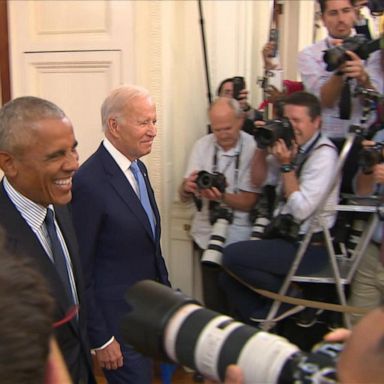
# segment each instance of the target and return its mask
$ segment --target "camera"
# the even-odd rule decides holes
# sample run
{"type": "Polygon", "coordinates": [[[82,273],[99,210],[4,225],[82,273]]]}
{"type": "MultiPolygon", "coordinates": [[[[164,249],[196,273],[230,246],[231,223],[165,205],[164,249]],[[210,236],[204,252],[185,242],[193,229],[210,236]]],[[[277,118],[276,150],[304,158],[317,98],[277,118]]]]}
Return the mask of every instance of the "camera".
{"type": "Polygon", "coordinates": [[[254,208],[253,208],[249,214],[249,218],[252,225],[251,240],[258,240],[263,239],[265,229],[269,224],[272,216],[274,204],[276,196],[275,186],[269,185],[265,185],[263,189],[258,201],[254,208]]]}
{"type": "Polygon", "coordinates": [[[372,52],[380,49],[380,39],[369,41],[363,34],[358,34],[353,36],[346,38],[341,45],[330,48],[324,52],[323,59],[327,65],[326,70],[329,71],[334,71],[341,65],[345,62],[351,58],[345,51],[351,51],[358,55],[362,60],[366,60],[372,52]]]}
{"type": "Polygon", "coordinates": [[[288,149],[292,146],[292,143],[295,139],[294,132],[292,126],[290,122],[287,118],[280,118],[282,119],[267,120],[264,126],[255,127],[253,131],[253,135],[259,148],[265,148],[272,145],[279,139],[283,139],[288,149]]]}
{"type": "Polygon", "coordinates": [[[378,142],[372,146],[363,148],[359,153],[358,158],[358,166],[362,168],[362,173],[368,174],[372,172],[372,168],[376,165],[384,161],[383,152],[384,147],[384,143],[378,142]]]}
{"type": "Polygon", "coordinates": [[[204,252],[202,256],[201,262],[206,265],[213,266],[222,266],[222,254],[224,245],[226,238],[228,227],[228,225],[232,223],[233,219],[233,211],[227,208],[215,205],[214,207],[210,209],[210,220],[213,225],[212,230],[207,248],[204,252]]]}
{"type": "Polygon", "coordinates": [[[239,100],[239,92],[245,88],[245,82],[244,77],[236,76],[237,77],[233,77],[233,98],[237,100],[239,100]]]}
{"type": "Polygon", "coordinates": [[[196,183],[198,188],[201,189],[207,189],[215,187],[221,192],[223,193],[225,191],[226,185],[226,179],[224,174],[218,172],[210,173],[206,171],[200,171],[197,176],[196,183]]]}
{"type": "Polygon", "coordinates": [[[355,89],[354,94],[355,98],[357,96],[362,96],[367,99],[376,102],[384,97],[383,96],[383,95],[376,91],[376,90],[368,88],[365,88],[361,86],[356,86],[355,89]]]}
{"type": "Polygon", "coordinates": [[[125,299],[132,310],[122,318],[121,328],[123,340],[145,355],[162,360],[176,362],[200,372],[206,377],[223,382],[227,365],[238,364],[244,373],[245,384],[266,383],[336,383],[336,363],[343,344],[327,343],[321,344],[310,353],[305,353],[282,337],[265,332],[238,322],[231,318],[200,306],[195,300],[154,281],[143,280],[130,287],[125,295],[125,299]]]}
{"type": "Polygon", "coordinates": [[[291,214],[280,214],[273,218],[269,224],[264,230],[263,237],[265,239],[281,238],[290,241],[297,241],[299,238],[299,233],[300,225],[291,214]]]}
{"type": "Polygon", "coordinates": [[[384,4],[382,0],[368,0],[368,4],[367,5],[369,9],[371,14],[374,16],[381,16],[384,12],[384,4]]]}

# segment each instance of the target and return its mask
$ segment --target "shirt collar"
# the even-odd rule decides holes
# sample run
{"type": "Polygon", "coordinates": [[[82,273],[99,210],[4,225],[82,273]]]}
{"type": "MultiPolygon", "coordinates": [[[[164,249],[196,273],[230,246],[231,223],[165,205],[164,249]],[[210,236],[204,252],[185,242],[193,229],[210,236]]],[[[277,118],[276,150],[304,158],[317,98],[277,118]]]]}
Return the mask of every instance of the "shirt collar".
{"type": "MultiPolygon", "coordinates": [[[[30,227],[36,231],[40,229],[44,222],[48,208],[34,202],[23,195],[14,188],[9,182],[5,176],[3,180],[4,184],[4,188],[10,199],[30,227]]],[[[54,211],[53,207],[50,203],[49,207],[54,211]]]]}
{"type": "Polygon", "coordinates": [[[312,144],[317,138],[320,134],[319,130],[318,132],[317,130],[315,133],[306,143],[301,146],[300,147],[302,152],[304,153],[312,144]]]}
{"type": "Polygon", "coordinates": [[[113,146],[113,144],[106,138],[103,139],[103,144],[105,148],[109,153],[115,161],[121,170],[125,173],[129,168],[131,164],[131,161],[113,146]]]}

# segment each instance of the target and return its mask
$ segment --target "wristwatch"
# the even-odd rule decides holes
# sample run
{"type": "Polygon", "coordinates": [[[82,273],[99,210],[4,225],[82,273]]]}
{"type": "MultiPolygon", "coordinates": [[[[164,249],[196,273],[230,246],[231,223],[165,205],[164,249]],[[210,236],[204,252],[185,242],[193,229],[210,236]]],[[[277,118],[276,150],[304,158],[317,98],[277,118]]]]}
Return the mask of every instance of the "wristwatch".
{"type": "Polygon", "coordinates": [[[294,166],[290,163],[288,164],[283,164],[280,166],[280,170],[282,173],[286,173],[290,172],[294,170],[294,166]]]}

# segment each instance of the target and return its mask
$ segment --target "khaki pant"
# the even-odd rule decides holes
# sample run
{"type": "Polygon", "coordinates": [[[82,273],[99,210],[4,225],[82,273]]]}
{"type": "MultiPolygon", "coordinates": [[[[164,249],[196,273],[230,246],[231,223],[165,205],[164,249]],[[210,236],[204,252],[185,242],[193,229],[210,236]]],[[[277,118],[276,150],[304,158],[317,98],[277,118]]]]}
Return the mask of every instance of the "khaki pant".
{"type": "MultiPolygon", "coordinates": [[[[383,304],[384,296],[384,267],[379,259],[380,247],[372,243],[370,243],[358,267],[351,286],[351,294],[349,302],[350,305],[360,307],[374,308],[383,304]]],[[[363,315],[352,315],[352,319],[353,325],[357,323],[363,315]]]]}

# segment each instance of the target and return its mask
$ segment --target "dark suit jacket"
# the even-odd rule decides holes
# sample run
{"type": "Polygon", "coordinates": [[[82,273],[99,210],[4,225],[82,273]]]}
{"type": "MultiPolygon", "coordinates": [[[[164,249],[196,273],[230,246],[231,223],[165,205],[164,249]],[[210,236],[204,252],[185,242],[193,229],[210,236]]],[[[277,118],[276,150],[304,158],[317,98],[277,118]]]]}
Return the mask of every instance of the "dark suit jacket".
{"type": "Polygon", "coordinates": [[[124,299],[125,292],[133,284],[144,279],[151,279],[169,285],[168,276],[160,246],[160,218],[154,195],[147,176],[147,171],[143,163],[139,161],[139,165],[143,172],[156,221],[156,235],[154,240],[148,219],[139,199],[126,177],[102,143],[97,151],[82,165],[74,177],[72,206],[74,223],[78,238],[86,285],[87,307],[89,311],[88,322],[88,330],[92,348],[100,347],[114,335],[121,342],[120,329],[121,317],[130,310],[124,299]]]}
{"type": "MultiPolygon", "coordinates": [[[[56,322],[64,317],[69,305],[63,284],[56,270],[37,237],[11,201],[4,189],[2,181],[0,187],[0,225],[4,228],[6,237],[6,247],[15,255],[32,259],[33,263],[46,279],[56,304],[54,317],[56,322]]],[[[94,383],[90,353],[86,333],[86,322],[83,307],[80,308],[78,318],[57,328],[55,334],[68,369],[75,383],[79,381],[80,377],[90,377],[90,382],[94,383]]],[[[64,206],[55,206],[56,218],[65,240],[71,259],[80,304],[84,303],[84,291],[78,256],[78,247],[68,208],[64,206]]]]}

